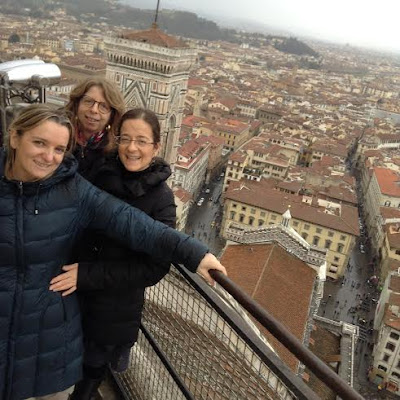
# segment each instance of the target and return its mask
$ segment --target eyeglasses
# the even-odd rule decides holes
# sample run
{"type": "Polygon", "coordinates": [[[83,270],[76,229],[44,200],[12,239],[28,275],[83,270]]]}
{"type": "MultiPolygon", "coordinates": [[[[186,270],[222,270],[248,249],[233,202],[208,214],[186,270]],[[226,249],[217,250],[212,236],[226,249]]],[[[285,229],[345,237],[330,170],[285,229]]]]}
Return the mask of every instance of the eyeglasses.
{"type": "Polygon", "coordinates": [[[105,114],[109,113],[112,109],[108,104],[104,102],[100,102],[95,100],[89,96],[85,95],[81,98],[80,102],[83,106],[87,108],[91,108],[96,104],[98,104],[98,109],[100,113],[105,114]]]}
{"type": "Polygon", "coordinates": [[[114,136],[115,138],[116,143],[121,146],[128,146],[132,143],[130,142],[134,142],[137,147],[142,148],[146,147],[147,146],[155,144],[154,142],[150,142],[144,139],[131,139],[130,137],[124,136],[114,136]]]}

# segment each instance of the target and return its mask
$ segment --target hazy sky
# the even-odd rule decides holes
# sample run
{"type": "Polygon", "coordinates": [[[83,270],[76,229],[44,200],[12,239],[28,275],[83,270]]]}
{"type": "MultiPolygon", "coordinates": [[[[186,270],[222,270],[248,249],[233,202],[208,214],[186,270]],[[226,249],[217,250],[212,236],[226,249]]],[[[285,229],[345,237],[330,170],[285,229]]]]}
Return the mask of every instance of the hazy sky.
{"type": "MultiPolygon", "coordinates": [[[[274,27],[278,27],[295,34],[311,35],[319,38],[336,40],[341,42],[384,49],[394,49],[400,52],[400,0],[161,0],[160,7],[191,10],[204,13],[208,16],[219,15],[249,19],[274,27]]],[[[158,0],[146,0],[150,9],[152,1],[156,4],[158,0]]]]}

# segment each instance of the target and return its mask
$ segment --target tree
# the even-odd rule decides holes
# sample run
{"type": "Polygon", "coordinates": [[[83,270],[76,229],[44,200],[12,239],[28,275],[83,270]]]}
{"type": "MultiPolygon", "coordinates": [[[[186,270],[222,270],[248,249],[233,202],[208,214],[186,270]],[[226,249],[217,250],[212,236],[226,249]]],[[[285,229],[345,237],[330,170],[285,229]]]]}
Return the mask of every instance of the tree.
{"type": "Polygon", "coordinates": [[[20,36],[18,34],[14,33],[8,38],[8,42],[11,43],[19,43],[20,41],[20,36]]]}

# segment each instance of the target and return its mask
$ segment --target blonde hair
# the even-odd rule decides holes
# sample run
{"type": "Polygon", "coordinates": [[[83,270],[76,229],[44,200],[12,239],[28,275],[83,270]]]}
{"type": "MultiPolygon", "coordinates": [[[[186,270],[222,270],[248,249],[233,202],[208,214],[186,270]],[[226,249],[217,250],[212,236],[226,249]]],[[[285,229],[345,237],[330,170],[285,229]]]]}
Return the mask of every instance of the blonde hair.
{"type": "Polygon", "coordinates": [[[70,153],[74,147],[75,141],[75,137],[74,128],[64,109],[53,109],[45,104],[34,104],[25,108],[15,117],[10,126],[5,141],[5,146],[7,150],[6,163],[6,171],[11,172],[15,163],[16,150],[11,147],[11,132],[15,132],[18,136],[22,137],[24,133],[40,125],[46,121],[52,121],[67,128],[69,132],[69,141],[67,146],[66,153],[70,153]]]}
{"type": "Polygon", "coordinates": [[[70,94],[69,101],[65,107],[70,114],[71,121],[77,120],[77,113],[80,100],[92,87],[98,87],[102,89],[105,99],[112,109],[112,110],[108,124],[111,127],[106,131],[108,142],[104,149],[105,154],[115,149],[116,145],[114,137],[117,133],[117,128],[119,120],[124,112],[125,108],[124,100],[121,93],[112,82],[104,78],[98,77],[92,77],[94,78],[89,78],[80,83],[74,88],[70,94]]]}

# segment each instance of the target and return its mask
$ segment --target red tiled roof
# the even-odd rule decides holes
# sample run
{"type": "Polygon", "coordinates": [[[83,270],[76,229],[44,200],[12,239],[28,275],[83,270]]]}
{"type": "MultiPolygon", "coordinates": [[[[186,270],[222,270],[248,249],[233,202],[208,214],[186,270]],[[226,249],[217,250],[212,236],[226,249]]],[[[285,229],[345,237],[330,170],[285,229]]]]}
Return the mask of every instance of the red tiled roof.
{"type": "Polygon", "coordinates": [[[380,188],[382,194],[395,197],[400,197],[400,178],[398,174],[394,171],[386,168],[381,168],[377,167],[373,169],[380,188]]]}
{"type": "MultiPolygon", "coordinates": [[[[236,283],[263,307],[288,328],[298,339],[302,342],[309,313],[309,306],[316,276],[316,272],[305,263],[293,255],[286,252],[283,248],[276,244],[248,244],[244,245],[229,245],[222,256],[221,261],[226,268],[231,279],[236,283]]],[[[298,363],[297,359],[279,342],[270,335],[263,327],[263,332],[284,361],[294,370],[298,363]]]]}
{"type": "Polygon", "coordinates": [[[400,218],[400,210],[398,209],[393,208],[389,207],[380,207],[380,212],[383,218],[385,219],[396,218],[400,218]]]}
{"type": "Polygon", "coordinates": [[[207,82],[201,79],[197,78],[189,78],[188,83],[188,87],[203,86],[207,86],[207,82]]]}
{"type": "Polygon", "coordinates": [[[193,196],[189,192],[184,189],[180,187],[175,187],[171,190],[173,190],[174,196],[180,199],[183,203],[187,203],[188,201],[192,200],[193,196]]]}
{"type": "Polygon", "coordinates": [[[400,317],[394,313],[393,306],[398,307],[400,307],[400,293],[391,293],[389,299],[388,303],[385,304],[384,323],[388,326],[399,331],[400,331],[400,317]]]}
{"type": "Polygon", "coordinates": [[[186,48],[188,47],[184,42],[177,38],[166,34],[159,29],[154,27],[148,30],[134,31],[127,31],[121,34],[121,38],[139,42],[147,43],[162,47],[171,48],[186,48]]]}

